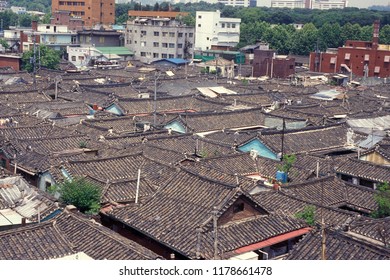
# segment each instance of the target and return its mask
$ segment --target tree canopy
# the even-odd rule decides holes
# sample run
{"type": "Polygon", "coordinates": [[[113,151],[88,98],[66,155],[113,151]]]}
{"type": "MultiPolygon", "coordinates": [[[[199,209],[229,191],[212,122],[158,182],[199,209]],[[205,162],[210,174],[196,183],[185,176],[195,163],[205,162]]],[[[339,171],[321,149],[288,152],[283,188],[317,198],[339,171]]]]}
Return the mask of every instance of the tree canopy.
{"type": "Polygon", "coordinates": [[[51,191],[56,191],[60,194],[60,198],[64,203],[74,205],[82,212],[94,214],[100,210],[100,204],[101,188],[97,185],[89,181],[82,177],[78,177],[71,180],[67,180],[60,184],[53,187],[51,191]]]}
{"type": "MultiPolygon", "coordinates": [[[[39,53],[40,51],[40,65],[43,67],[50,69],[57,69],[60,61],[60,52],[53,49],[45,45],[42,44],[38,46],[37,45],[35,57],[36,55],[36,68],[38,64],[38,59],[39,53]]],[[[34,57],[34,50],[30,50],[24,53],[23,52],[22,61],[22,68],[27,71],[31,72],[33,71],[34,63],[33,59],[34,57]]]]}
{"type": "Polygon", "coordinates": [[[380,184],[377,188],[378,192],[374,197],[378,207],[378,209],[372,213],[372,216],[376,218],[382,218],[390,216],[390,184],[388,182],[380,184]]]}

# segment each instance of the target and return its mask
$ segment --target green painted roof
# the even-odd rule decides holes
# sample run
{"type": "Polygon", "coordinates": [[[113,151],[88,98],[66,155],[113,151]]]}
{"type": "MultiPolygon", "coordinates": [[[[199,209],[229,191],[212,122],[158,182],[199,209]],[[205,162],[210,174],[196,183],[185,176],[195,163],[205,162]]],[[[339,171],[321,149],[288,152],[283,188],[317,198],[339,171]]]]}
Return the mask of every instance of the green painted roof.
{"type": "Polygon", "coordinates": [[[125,55],[134,55],[134,52],[125,47],[96,47],[96,49],[104,54],[108,54],[125,55]]]}

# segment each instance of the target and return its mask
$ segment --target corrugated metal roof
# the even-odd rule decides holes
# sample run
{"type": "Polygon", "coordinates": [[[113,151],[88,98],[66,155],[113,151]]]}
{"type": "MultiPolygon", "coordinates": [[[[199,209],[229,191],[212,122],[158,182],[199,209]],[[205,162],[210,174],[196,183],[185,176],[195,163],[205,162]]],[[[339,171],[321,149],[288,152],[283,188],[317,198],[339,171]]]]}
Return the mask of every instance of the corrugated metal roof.
{"type": "Polygon", "coordinates": [[[357,119],[353,119],[347,120],[347,124],[352,127],[355,128],[374,128],[377,130],[383,130],[390,129],[390,114],[386,116],[373,118],[357,119]]]}
{"type": "Polygon", "coordinates": [[[3,209],[5,210],[0,210],[0,218],[1,216],[0,223],[1,221],[0,226],[4,226],[11,225],[21,224],[23,216],[11,209],[3,209]]]}

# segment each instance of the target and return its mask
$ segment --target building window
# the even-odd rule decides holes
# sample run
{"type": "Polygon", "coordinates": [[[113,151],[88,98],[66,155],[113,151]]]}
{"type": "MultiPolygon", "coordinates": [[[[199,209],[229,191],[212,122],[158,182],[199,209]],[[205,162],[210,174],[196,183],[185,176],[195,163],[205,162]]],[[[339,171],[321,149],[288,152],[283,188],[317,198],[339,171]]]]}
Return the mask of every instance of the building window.
{"type": "Polygon", "coordinates": [[[188,37],[189,36],[191,39],[193,37],[193,33],[189,33],[188,37]]]}
{"type": "Polygon", "coordinates": [[[159,54],[157,53],[153,53],[153,58],[159,58],[159,54]]]}
{"type": "Polygon", "coordinates": [[[141,52],[140,56],[141,54],[141,57],[145,57],[146,56],[146,52],[141,52]]]}
{"type": "Polygon", "coordinates": [[[146,47],[146,41],[141,41],[141,47],[146,47]]]}
{"type": "Polygon", "coordinates": [[[153,42],[153,47],[159,47],[159,42],[153,42]]]}
{"type": "Polygon", "coordinates": [[[105,41],[105,37],[101,37],[103,36],[99,37],[99,43],[104,43],[105,41]]]}
{"type": "Polygon", "coordinates": [[[236,28],[236,24],[233,23],[232,26],[232,28],[236,28]]]}
{"type": "Polygon", "coordinates": [[[162,58],[168,58],[167,54],[163,53],[162,56],[162,58]]]}
{"type": "Polygon", "coordinates": [[[173,32],[169,32],[169,37],[175,37],[175,33],[173,32]]]}
{"type": "Polygon", "coordinates": [[[158,31],[154,31],[154,36],[159,36],[159,32],[158,31]]]}
{"type": "Polygon", "coordinates": [[[222,23],[221,26],[223,28],[225,28],[225,23],[222,23]]]}
{"type": "Polygon", "coordinates": [[[167,37],[168,33],[169,32],[162,32],[162,37],[167,37]]]}
{"type": "Polygon", "coordinates": [[[85,60],[84,59],[84,56],[80,56],[77,58],[81,61],[85,60]]]}
{"type": "Polygon", "coordinates": [[[200,15],[198,15],[198,18],[201,19],[203,17],[200,15]]]}
{"type": "Polygon", "coordinates": [[[227,23],[226,26],[228,28],[230,28],[230,23],[227,23]]]}
{"type": "Polygon", "coordinates": [[[175,48],[175,44],[173,43],[169,43],[169,48],[175,48]]]}
{"type": "Polygon", "coordinates": [[[183,37],[183,33],[178,33],[178,37],[181,38],[183,37]]]}
{"type": "Polygon", "coordinates": [[[145,31],[141,31],[141,35],[143,36],[147,35],[147,32],[145,31]]]}
{"type": "Polygon", "coordinates": [[[178,44],[177,47],[178,48],[180,49],[183,48],[183,44],[178,44]]]}
{"type": "Polygon", "coordinates": [[[201,27],[201,24],[198,24],[198,27],[201,27]]]}
{"type": "Polygon", "coordinates": [[[162,43],[162,47],[165,48],[169,47],[168,46],[168,43],[162,43]]]}
{"type": "Polygon", "coordinates": [[[76,61],[76,56],[72,56],[71,59],[72,61],[76,61]]]}
{"type": "Polygon", "coordinates": [[[169,54],[169,58],[174,58],[174,55],[173,54],[169,54]]]}

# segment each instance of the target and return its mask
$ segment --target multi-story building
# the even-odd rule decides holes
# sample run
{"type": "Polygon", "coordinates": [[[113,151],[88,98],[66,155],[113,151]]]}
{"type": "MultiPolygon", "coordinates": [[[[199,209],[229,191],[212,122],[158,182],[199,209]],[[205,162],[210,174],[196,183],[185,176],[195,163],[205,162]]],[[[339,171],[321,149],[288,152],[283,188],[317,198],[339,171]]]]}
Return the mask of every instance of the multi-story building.
{"type": "Polygon", "coordinates": [[[306,0],[272,0],[271,3],[271,7],[276,8],[307,8],[305,5],[306,0]]]}
{"type": "Polygon", "coordinates": [[[354,75],[362,77],[379,77],[381,78],[390,77],[390,45],[379,45],[379,20],[374,23],[373,41],[359,41],[347,40],[345,46],[325,52],[312,52],[310,55],[310,70],[312,71],[326,73],[344,73],[350,75],[354,75]]]}
{"type": "Polygon", "coordinates": [[[280,8],[297,8],[318,9],[322,10],[333,9],[341,9],[347,7],[347,0],[271,0],[271,7],[280,8]]]}
{"type": "MultiPolygon", "coordinates": [[[[70,1],[58,0],[52,0],[52,12],[53,16],[57,11],[69,11],[73,16],[77,16],[81,17],[83,21],[83,25],[88,28],[92,27],[97,24],[101,24],[110,25],[115,23],[115,0],[74,0],[70,1]]],[[[59,22],[60,25],[65,23],[59,22]]]]}
{"type": "Polygon", "coordinates": [[[164,58],[191,58],[193,53],[194,37],[194,28],[186,25],[174,18],[164,17],[164,12],[156,12],[152,13],[147,17],[135,17],[127,22],[125,41],[125,46],[134,52],[134,57],[139,60],[147,63],[164,58]]]}
{"type": "Polygon", "coordinates": [[[249,0],[217,0],[217,3],[220,3],[228,6],[239,7],[249,7],[251,1],[249,0]]]}
{"type": "Polygon", "coordinates": [[[27,12],[26,7],[12,6],[11,5],[10,9],[13,13],[20,14],[26,14],[27,12]]]}
{"type": "Polygon", "coordinates": [[[237,45],[239,41],[240,33],[240,27],[241,19],[237,18],[221,18],[221,12],[218,10],[214,12],[206,11],[196,11],[195,42],[195,50],[207,50],[211,49],[222,50],[229,50],[237,45]]]}

